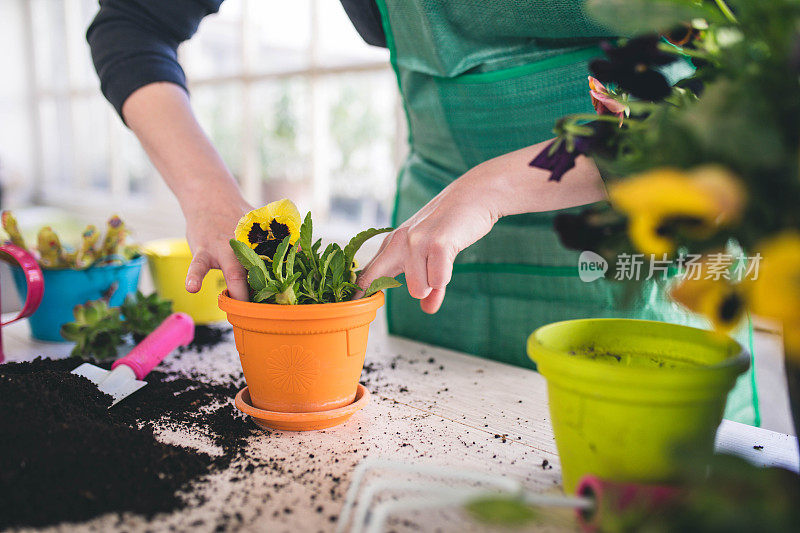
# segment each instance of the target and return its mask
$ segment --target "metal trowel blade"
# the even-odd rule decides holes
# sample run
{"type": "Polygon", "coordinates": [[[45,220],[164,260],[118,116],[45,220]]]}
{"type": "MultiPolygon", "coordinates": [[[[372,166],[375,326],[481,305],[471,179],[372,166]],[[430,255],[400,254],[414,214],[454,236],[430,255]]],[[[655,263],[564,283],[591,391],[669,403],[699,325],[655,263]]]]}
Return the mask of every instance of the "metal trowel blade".
{"type": "Polygon", "coordinates": [[[120,365],[112,371],[106,370],[89,363],[84,363],[73,370],[72,373],[87,378],[96,385],[100,391],[111,396],[113,401],[109,408],[114,406],[120,401],[145,386],[148,383],[136,379],[132,370],[125,365],[120,365]]]}

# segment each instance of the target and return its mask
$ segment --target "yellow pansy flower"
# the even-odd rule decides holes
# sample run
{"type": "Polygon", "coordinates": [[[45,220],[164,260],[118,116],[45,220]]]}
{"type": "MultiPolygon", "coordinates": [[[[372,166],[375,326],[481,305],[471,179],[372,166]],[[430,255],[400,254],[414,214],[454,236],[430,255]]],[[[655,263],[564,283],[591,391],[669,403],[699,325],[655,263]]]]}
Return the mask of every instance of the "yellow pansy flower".
{"type": "Polygon", "coordinates": [[[260,256],[265,259],[271,260],[275,253],[277,247],[288,235],[290,239],[290,244],[294,244],[299,237],[302,220],[299,211],[293,202],[287,199],[283,199],[249,212],[240,219],[235,230],[235,239],[247,244],[260,256]]]}
{"type": "Polygon", "coordinates": [[[731,173],[719,166],[704,166],[688,172],[671,168],[663,168],[641,174],[612,184],[609,188],[609,196],[616,209],[629,215],[629,235],[635,247],[643,253],[660,256],[674,252],[676,244],[675,237],[681,233],[696,239],[705,239],[711,237],[719,227],[729,225],[738,220],[745,203],[744,187],[731,173]]]}
{"type": "Polygon", "coordinates": [[[779,321],[783,324],[785,348],[788,357],[800,363],[800,232],[793,230],[782,233],[765,242],[759,250],[762,258],[757,276],[747,282],[748,298],[751,310],[756,314],[779,321]]]}
{"type": "Polygon", "coordinates": [[[745,301],[739,289],[728,280],[722,279],[707,279],[703,277],[681,279],[669,292],[673,299],[690,310],[702,315],[710,320],[715,330],[726,333],[734,329],[741,321],[745,313],[745,301]]]}

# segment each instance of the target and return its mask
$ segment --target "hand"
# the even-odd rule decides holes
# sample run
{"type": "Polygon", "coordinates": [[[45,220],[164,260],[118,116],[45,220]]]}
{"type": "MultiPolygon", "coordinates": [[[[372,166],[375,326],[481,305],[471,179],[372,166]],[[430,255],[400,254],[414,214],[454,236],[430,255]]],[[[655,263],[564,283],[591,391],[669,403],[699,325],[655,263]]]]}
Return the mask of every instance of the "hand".
{"type": "Polygon", "coordinates": [[[452,183],[414,215],[386,237],[375,257],[367,265],[358,280],[359,287],[367,288],[372,281],[381,276],[394,276],[405,273],[407,287],[410,295],[420,300],[421,309],[427,313],[435,313],[441,305],[452,274],[453,263],[458,253],[488,233],[499,218],[499,213],[491,208],[488,180],[481,183],[483,172],[477,167],[452,183]]]}
{"type": "Polygon", "coordinates": [[[241,199],[239,201],[215,203],[205,207],[198,206],[186,211],[187,237],[193,256],[186,278],[185,284],[187,292],[196,293],[201,289],[203,279],[210,269],[217,268],[222,270],[230,296],[235,299],[247,301],[249,297],[249,288],[247,282],[247,273],[236,258],[228,242],[234,234],[234,230],[241,216],[253,208],[241,199]]]}
{"type": "Polygon", "coordinates": [[[586,158],[579,158],[574,169],[566,173],[562,182],[548,182],[548,173],[527,165],[550,142],[545,142],[498,157],[475,167],[453,182],[409,219],[385,238],[377,254],[367,265],[358,279],[358,284],[363,290],[354,296],[360,297],[373,280],[382,276],[395,276],[405,272],[407,288],[411,296],[420,300],[421,309],[427,313],[436,313],[441,306],[457,254],[487,234],[501,217],[521,213],[547,211],[582,205],[602,200],[606,197],[602,180],[594,164],[586,158]]]}

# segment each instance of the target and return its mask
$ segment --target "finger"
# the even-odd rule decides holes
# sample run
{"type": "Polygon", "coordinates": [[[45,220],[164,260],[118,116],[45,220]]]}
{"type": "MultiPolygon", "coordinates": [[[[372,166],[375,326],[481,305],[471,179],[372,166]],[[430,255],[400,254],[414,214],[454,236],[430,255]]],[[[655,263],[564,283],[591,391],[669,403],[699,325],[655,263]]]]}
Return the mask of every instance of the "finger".
{"type": "Polygon", "coordinates": [[[385,249],[390,243],[394,234],[394,232],[387,234],[386,236],[383,240],[380,246],[376,255],[384,251],[385,249]]]}
{"type": "Polygon", "coordinates": [[[235,256],[231,258],[227,257],[221,261],[221,267],[230,297],[237,300],[249,301],[249,287],[247,281],[247,273],[243,266],[236,260],[235,256]]]}
{"type": "Polygon", "coordinates": [[[382,252],[376,255],[362,272],[357,281],[358,286],[362,288],[354,296],[355,299],[362,297],[365,291],[373,281],[379,277],[384,276],[395,277],[402,272],[402,259],[396,251],[396,247],[388,247],[382,252]]]}
{"type": "Polygon", "coordinates": [[[408,292],[413,298],[422,299],[426,298],[430,293],[432,289],[428,283],[427,270],[427,261],[426,256],[419,253],[419,247],[413,247],[410,255],[404,263],[404,270],[408,292]]]}
{"type": "Polygon", "coordinates": [[[429,247],[427,262],[427,281],[430,287],[434,289],[444,289],[451,279],[453,266],[454,256],[447,246],[435,243],[429,247]]]}
{"type": "Polygon", "coordinates": [[[191,293],[196,293],[201,289],[203,279],[212,266],[212,259],[209,253],[205,250],[201,248],[193,257],[187,272],[185,283],[186,290],[191,293]]]}
{"type": "Polygon", "coordinates": [[[420,306],[423,312],[430,314],[436,313],[440,308],[445,295],[445,288],[440,289],[433,289],[427,297],[420,301],[420,306]]]}
{"type": "Polygon", "coordinates": [[[380,247],[373,257],[369,260],[361,271],[363,273],[370,269],[373,263],[377,258],[383,254],[385,250],[391,243],[396,232],[392,232],[385,237],[380,247]]]}

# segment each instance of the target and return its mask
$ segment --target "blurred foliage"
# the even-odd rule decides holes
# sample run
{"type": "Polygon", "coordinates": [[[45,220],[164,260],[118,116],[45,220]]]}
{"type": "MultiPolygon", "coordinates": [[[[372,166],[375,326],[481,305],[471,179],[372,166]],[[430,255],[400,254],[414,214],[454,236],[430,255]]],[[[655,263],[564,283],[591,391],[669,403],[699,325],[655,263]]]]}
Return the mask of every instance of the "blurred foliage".
{"type": "Polygon", "coordinates": [[[172,312],[172,302],[160,299],[155,293],[145,297],[140,291],[128,296],[120,308],[109,306],[109,301],[116,287],[112,287],[102,298],[76,306],[73,310],[75,321],[62,325],[61,334],[65,339],[77,343],[70,354],[74,357],[93,357],[99,359],[109,359],[117,356],[119,347],[131,340],[138,342],[158,327],[172,312]]]}

